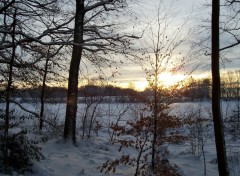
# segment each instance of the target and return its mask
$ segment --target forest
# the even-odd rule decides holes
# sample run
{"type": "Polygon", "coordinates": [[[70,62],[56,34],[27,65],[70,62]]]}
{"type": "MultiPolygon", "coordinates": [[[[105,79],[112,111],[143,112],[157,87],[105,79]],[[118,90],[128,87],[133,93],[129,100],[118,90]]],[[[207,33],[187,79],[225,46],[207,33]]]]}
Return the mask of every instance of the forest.
{"type": "Polygon", "coordinates": [[[61,176],[70,175],[101,176],[105,175],[124,176],[128,175],[139,176],[186,176],[190,175],[227,176],[240,176],[240,76],[238,46],[240,46],[239,1],[231,0],[196,1],[192,0],[155,0],[151,1],[133,0],[0,0],[0,175],[32,175],[39,176],[46,175],[61,176]]]}

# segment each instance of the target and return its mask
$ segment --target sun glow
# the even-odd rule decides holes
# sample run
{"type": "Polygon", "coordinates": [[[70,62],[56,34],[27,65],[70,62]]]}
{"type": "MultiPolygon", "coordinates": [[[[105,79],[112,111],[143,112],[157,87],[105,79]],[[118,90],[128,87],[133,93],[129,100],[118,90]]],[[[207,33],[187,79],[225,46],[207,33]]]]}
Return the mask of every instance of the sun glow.
{"type": "MultiPolygon", "coordinates": [[[[165,72],[160,74],[159,73],[158,78],[160,85],[162,85],[166,88],[171,88],[169,87],[173,86],[177,84],[180,84],[180,82],[185,80],[188,77],[182,74],[173,74],[166,72],[165,72]]],[[[149,88],[149,83],[146,81],[133,81],[135,82],[131,82],[131,87],[128,83],[128,88],[130,88],[134,89],[138,91],[144,91],[148,86],[149,88]]]]}
{"type": "Polygon", "coordinates": [[[177,84],[178,84],[185,79],[186,79],[186,76],[182,74],[172,74],[167,72],[165,73],[166,72],[159,74],[158,77],[159,82],[164,86],[168,88],[177,84]]]}
{"type": "Polygon", "coordinates": [[[144,91],[148,85],[148,82],[146,81],[139,81],[134,83],[135,85],[135,89],[138,91],[144,91]]]}

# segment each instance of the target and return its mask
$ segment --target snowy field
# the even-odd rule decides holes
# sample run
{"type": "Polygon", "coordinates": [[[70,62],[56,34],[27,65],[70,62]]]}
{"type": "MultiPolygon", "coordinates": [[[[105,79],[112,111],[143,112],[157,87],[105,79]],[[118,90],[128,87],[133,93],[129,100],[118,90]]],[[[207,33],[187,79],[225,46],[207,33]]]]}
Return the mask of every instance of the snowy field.
{"type": "MultiPolygon", "coordinates": [[[[44,159],[39,162],[34,161],[33,172],[26,175],[45,176],[100,176],[105,174],[98,169],[104,162],[119,159],[123,154],[133,156],[137,154],[134,148],[124,148],[119,152],[120,144],[112,144],[110,138],[112,133],[109,129],[109,125],[117,122],[123,125],[130,119],[136,119],[143,112],[139,111],[141,104],[102,104],[98,105],[94,118],[102,126],[97,130],[91,132],[90,138],[81,139],[83,134],[82,119],[79,117],[83,117],[87,106],[80,103],[78,108],[77,131],[77,145],[73,146],[71,143],[67,143],[62,140],[62,136],[65,110],[65,104],[46,104],[46,114],[52,122],[58,124],[59,128],[55,131],[49,127],[45,130],[43,134],[52,133],[48,135],[49,139],[46,143],[41,144],[44,159]]],[[[218,174],[216,154],[213,131],[213,126],[211,120],[211,106],[210,102],[193,102],[189,103],[179,103],[172,105],[170,113],[184,118],[192,114],[209,119],[201,123],[197,133],[198,137],[191,136],[192,128],[187,126],[183,129],[185,134],[190,134],[191,139],[179,144],[164,144],[164,147],[168,149],[169,153],[167,157],[170,163],[176,165],[179,172],[182,176],[203,176],[205,167],[207,176],[217,176],[218,174]],[[201,143],[198,141],[201,136],[201,143]]],[[[229,163],[229,168],[232,176],[240,176],[240,140],[226,133],[226,138],[227,152],[229,163]]],[[[125,176],[129,176],[134,175],[134,168],[123,166],[118,166],[115,173],[105,175],[125,176]]],[[[223,116],[230,116],[235,110],[237,102],[222,102],[223,116]]],[[[36,105],[24,103],[21,105],[31,110],[40,108],[36,105]]],[[[37,128],[37,124],[36,120],[30,120],[27,124],[33,128],[37,128]]],[[[25,115],[16,105],[11,107],[17,109],[15,112],[19,115],[25,115]]],[[[90,113],[93,107],[88,108],[90,113]]]]}

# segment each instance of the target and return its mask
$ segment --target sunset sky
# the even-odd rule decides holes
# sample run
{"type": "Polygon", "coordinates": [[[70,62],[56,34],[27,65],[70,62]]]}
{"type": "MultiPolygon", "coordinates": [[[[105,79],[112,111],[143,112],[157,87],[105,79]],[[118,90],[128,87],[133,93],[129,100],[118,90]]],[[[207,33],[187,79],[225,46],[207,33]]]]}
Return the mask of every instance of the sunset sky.
{"type": "MultiPolygon", "coordinates": [[[[195,26],[199,25],[200,19],[209,14],[208,9],[202,7],[202,5],[205,1],[201,0],[197,1],[191,0],[179,0],[173,5],[171,13],[173,14],[173,18],[174,22],[171,24],[173,25],[177,24],[178,26],[182,25],[185,20],[189,28],[195,27],[195,26]]],[[[117,86],[128,87],[130,82],[134,84],[137,90],[143,90],[149,84],[146,80],[146,75],[143,70],[140,66],[134,63],[129,62],[124,68],[120,68],[121,75],[115,79],[117,86]]],[[[152,21],[156,20],[157,12],[157,7],[158,1],[154,0],[155,1],[147,1],[142,3],[135,7],[143,21],[152,20],[152,21]]],[[[186,70],[182,69],[175,73],[171,73],[171,72],[167,70],[163,73],[159,75],[159,80],[168,86],[169,86],[190,76],[188,72],[192,72],[191,67],[190,70],[186,70]]],[[[201,71],[200,72],[192,73],[191,76],[199,78],[206,77],[208,76],[208,73],[201,71]]],[[[166,9],[168,9],[168,4],[166,4],[166,9]]],[[[143,41],[148,39],[140,39],[143,41]]],[[[145,35],[143,38],[147,36],[145,35]]],[[[171,29],[171,27],[168,28],[171,29]]],[[[176,26],[171,26],[174,27],[176,26]]],[[[187,69],[189,68],[184,68],[187,69]]]]}
{"type": "MultiPolygon", "coordinates": [[[[164,3],[165,7],[161,9],[161,13],[168,13],[172,21],[168,27],[166,36],[172,40],[177,28],[184,26],[181,32],[183,36],[187,36],[187,39],[171,57],[174,59],[170,61],[173,62],[177,68],[179,64],[184,64],[180,69],[176,69],[176,71],[172,73],[173,66],[168,63],[166,68],[158,77],[159,81],[165,85],[170,86],[189,77],[198,78],[209,78],[211,75],[211,59],[210,55],[206,56],[202,53],[197,54],[190,50],[192,43],[199,40],[198,31],[201,30],[206,32],[210,36],[211,31],[210,28],[210,22],[203,24],[203,21],[210,20],[211,18],[211,7],[206,7],[207,0],[176,0],[170,9],[169,6],[172,1],[165,1],[164,3]],[[208,25],[207,29],[203,28],[202,25],[208,25]],[[177,58],[186,58],[181,61],[177,58]]],[[[134,18],[134,16],[138,18],[138,22],[133,24],[129,23],[123,26],[123,30],[132,32],[135,35],[139,35],[143,34],[141,39],[135,40],[134,47],[151,47],[152,42],[149,37],[150,25],[154,33],[157,29],[157,11],[159,0],[144,1],[142,0],[135,0],[129,5],[134,15],[126,18],[134,18]]],[[[106,65],[103,69],[103,71],[109,84],[113,84],[116,86],[125,87],[134,86],[136,90],[144,90],[148,85],[146,78],[147,77],[144,69],[149,68],[149,63],[141,64],[137,61],[133,62],[121,56],[116,55],[115,57],[118,61],[122,61],[123,64],[116,65],[116,70],[112,70],[106,65]],[[115,72],[119,72],[114,77],[108,76],[115,72]]],[[[221,63],[222,72],[226,72],[232,69],[237,70],[239,66],[237,47],[222,53],[223,59],[221,57],[221,63]]],[[[99,76],[88,64],[83,61],[80,66],[88,71],[83,75],[88,78],[91,77],[96,78],[99,76]]],[[[221,35],[220,42],[226,44],[228,43],[228,38],[221,35]]],[[[209,49],[211,45],[209,37],[208,45],[209,49]]],[[[84,81],[80,81],[80,86],[84,84],[84,81]]],[[[82,78],[80,74],[80,80],[84,80],[82,78]]],[[[140,54],[144,51],[139,50],[140,54]]],[[[119,17],[119,21],[123,19],[119,17]]],[[[149,55],[153,55],[153,53],[149,55]]]]}
{"type": "MultiPolygon", "coordinates": [[[[186,36],[188,29],[194,29],[194,28],[198,30],[203,20],[210,19],[211,17],[211,7],[203,6],[208,1],[204,0],[177,0],[172,8],[173,20],[172,26],[168,27],[170,32],[172,28],[182,25],[186,20],[186,26],[183,32],[186,36]]],[[[181,50],[187,59],[183,62],[186,62],[185,66],[181,69],[173,73],[169,70],[165,70],[164,72],[159,75],[159,80],[168,86],[180,81],[189,77],[198,78],[205,78],[211,76],[211,67],[210,56],[192,56],[188,55],[187,51],[189,51],[189,44],[187,47],[186,45],[181,47],[180,51],[181,50]]],[[[148,82],[146,80],[146,75],[143,70],[140,66],[134,63],[129,62],[119,69],[120,76],[115,78],[116,85],[123,87],[128,87],[130,82],[134,84],[137,90],[142,90],[148,86],[148,82]]],[[[146,1],[135,7],[137,12],[138,12],[143,21],[147,19],[152,21],[156,20],[157,12],[157,5],[159,1],[155,0],[151,1],[146,1]]],[[[226,72],[232,69],[238,69],[239,65],[238,58],[238,54],[235,53],[235,47],[233,50],[222,53],[225,58],[221,60],[222,72],[226,72]],[[231,60],[231,62],[227,61],[231,60]]],[[[223,37],[219,40],[223,43],[229,39],[223,37]]],[[[191,36],[189,43],[195,40],[195,36],[191,36]]],[[[142,41],[147,40],[144,34],[142,41]]],[[[211,32],[210,29],[209,27],[209,32],[211,32]]]]}

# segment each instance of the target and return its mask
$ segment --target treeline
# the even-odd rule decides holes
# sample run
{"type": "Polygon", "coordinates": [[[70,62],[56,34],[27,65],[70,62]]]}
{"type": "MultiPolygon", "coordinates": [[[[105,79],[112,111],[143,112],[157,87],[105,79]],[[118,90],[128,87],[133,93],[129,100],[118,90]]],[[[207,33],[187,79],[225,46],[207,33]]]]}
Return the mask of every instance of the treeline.
{"type": "Polygon", "coordinates": [[[184,100],[194,101],[199,100],[206,100],[210,99],[211,95],[211,80],[207,78],[203,79],[195,79],[191,77],[188,81],[187,79],[187,84],[183,87],[181,91],[182,91],[182,95],[184,100]]]}
{"type": "Polygon", "coordinates": [[[240,70],[235,70],[237,71],[230,71],[228,72],[222,76],[221,91],[221,95],[224,100],[230,100],[239,99],[240,95],[240,70]]]}
{"type": "MultiPolygon", "coordinates": [[[[130,88],[123,88],[111,85],[107,85],[101,86],[92,84],[94,85],[89,85],[81,86],[78,90],[78,102],[81,103],[84,97],[94,97],[97,99],[104,96],[102,102],[132,102],[141,101],[138,97],[151,96],[153,93],[151,89],[146,89],[140,92],[130,88]]],[[[186,83],[183,87],[177,90],[180,97],[179,101],[194,101],[209,100],[211,97],[211,78],[198,79],[190,78],[185,81],[186,83]]],[[[222,76],[221,95],[224,100],[232,100],[236,99],[240,97],[240,71],[232,71],[228,72],[222,76]]],[[[63,87],[54,87],[46,86],[45,97],[46,101],[53,102],[65,102],[67,95],[67,88],[63,87]]],[[[14,98],[18,98],[24,102],[31,101],[35,99],[39,99],[41,92],[41,86],[37,87],[20,89],[15,90],[14,94],[14,98]]],[[[0,91],[4,93],[4,90],[0,91]]]]}
{"type": "MultiPolygon", "coordinates": [[[[103,101],[111,102],[115,101],[122,102],[129,102],[129,101],[133,102],[135,97],[141,93],[129,88],[123,88],[117,87],[110,85],[105,86],[91,85],[85,85],[87,86],[83,86],[78,89],[78,97],[79,104],[83,98],[84,97],[89,97],[97,99],[104,97],[105,97],[103,101]],[[112,98],[114,97],[119,97],[117,98],[112,98]]],[[[38,87],[30,88],[19,89],[15,90],[15,92],[13,98],[16,99],[21,102],[31,102],[36,100],[39,99],[41,92],[41,86],[38,87]]],[[[54,87],[46,86],[45,93],[45,101],[48,102],[66,102],[67,92],[67,88],[63,87],[54,87]]],[[[5,90],[0,91],[3,93],[4,91],[5,90]]]]}
{"type": "MultiPolygon", "coordinates": [[[[124,88],[118,87],[111,85],[102,86],[96,85],[88,85],[78,88],[78,102],[81,103],[84,98],[88,97],[93,99],[94,96],[96,100],[101,98],[103,102],[134,102],[145,101],[140,97],[148,96],[152,96],[153,94],[152,90],[148,88],[140,92],[130,88],[124,88]]],[[[195,80],[191,82],[186,86],[178,90],[177,90],[181,100],[189,101],[193,101],[205,99],[210,99],[210,82],[207,78],[206,80],[195,80]]],[[[36,100],[40,98],[41,92],[41,86],[38,87],[19,89],[16,90],[13,97],[17,99],[22,102],[31,102],[36,100]]],[[[46,86],[45,93],[45,102],[65,102],[67,95],[67,88],[63,87],[54,87],[46,86]]]]}
{"type": "MultiPolygon", "coordinates": [[[[209,99],[212,97],[212,80],[209,78],[199,79],[195,79],[191,78],[185,82],[187,82],[187,83],[182,89],[182,96],[186,99],[191,101],[209,99]]],[[[235,100],[240,98],[240,70],[236,70],[234,71],[230,71],[221,74],[221,98],[224,100],[235,100]]]]}

